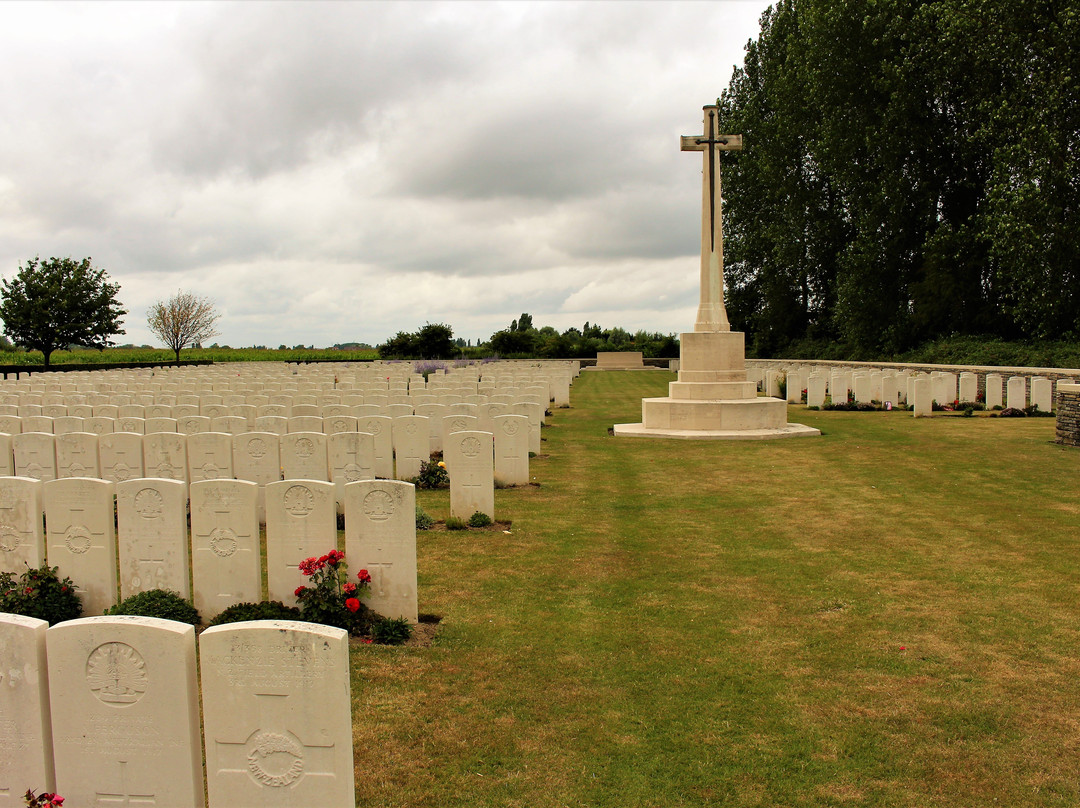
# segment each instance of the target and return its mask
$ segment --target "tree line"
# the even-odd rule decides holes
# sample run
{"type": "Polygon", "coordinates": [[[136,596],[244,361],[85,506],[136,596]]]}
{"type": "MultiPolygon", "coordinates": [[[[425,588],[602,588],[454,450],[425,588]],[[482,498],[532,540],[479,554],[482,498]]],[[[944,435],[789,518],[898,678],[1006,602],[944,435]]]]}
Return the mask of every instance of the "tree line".
{"type": "Polygon", "coordinates": [[[980,335],[1013,340],[1080,339],[1080,75],[1076,56],[1080,33],[1080,1],[933,0],[780,0],[762,16],[760,36],[748,44],[745,59],[719,100],[722,131],[744,134],[744,152],[724,154],[723,176],[727,308],[733,328],[747,332],[748,354],[761,356],[835,353],[839,344],[851,355],[885,355],[954,335],[980,335]]]}
{"type": "Polygon", "coordinates": [[[435,359],[500,357],[505,358],[592,358],[599,351],[641,351],[644,357],[678,358],[679,342],[675,335],[640,331],[631,333],[621,328],[605,328],[586,322],[582,328],[571,327],[561,332],[550,326],[534,327],[532,315],[523,313],[506,328],[492,334],[489,339],[471,347],[462,339],[454,339],[452,326],[428,323],[416,332],[401,332],[376,347],[381,358],[388,359],[435,359]]]}

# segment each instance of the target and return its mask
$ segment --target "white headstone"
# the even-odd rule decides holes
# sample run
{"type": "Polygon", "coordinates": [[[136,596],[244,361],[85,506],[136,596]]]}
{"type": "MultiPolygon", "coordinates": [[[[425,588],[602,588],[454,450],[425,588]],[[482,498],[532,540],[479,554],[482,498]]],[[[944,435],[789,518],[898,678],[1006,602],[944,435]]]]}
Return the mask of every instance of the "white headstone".
{"type": "Polygon", "coordinates": [[[928,376],[923,374],[916,377],[912,380],[913,388],[913,417],[928,416],[932,413],[932,379],[928,376]]]}
{"type": "Polygon", "coordinates": [[[346,559],[352,572],[367,569],[371,577],[371,595],[368,606],[381,615],[391,618],[403,617],[415,623],[417,619],[417,581],[415,503],[415,489],[412,484],[399,481],[368,480],[346,484],[345,489],[346,559]]]}
{"type": "Polygon", "coordinates": [[[448,469],[452,468],[452,458],[446,450],[448,444],[448,437],[452,432],[479,431],[479,417],[474,415],[458,414],[448,414],[442,418],[442,436],[441,441],[444,448],[444,460],[448,469]]]}
{"type": "Polygon", "coordinates": [[[279,443],[279,436],[271,433],[251,432],[233,437],[233,469],[236,478],[257,483],[259,487],[257,499],[257,509],[260,522],[265,522],[265,485],[281,480],[281,465],[279,443]]]}
{"type": "Polygon", "coordinates": [[[203,432],[190,435],[186,438],[189,482],[233,478],[232,451],[233,438],[230,434],[215,432],[203,432]]]}
{"type": "Polygon", "coordinates": [[[150,617],[117,616],[83,618],[57,624],[46,632],[57,791],[73,806],[126,805],[187,806],[199,808],[204,805],[203,776],[195,650],[194,626],[150,617]]]}
{"type": "Polygon", "coordinates": [[[144,420],[142,431],[147,434],[159,432],[174,433],[179,432],[177,419],[170,417],[152,417],[144,420]]]}
{"type": "Polygon", "coordinates": [[[1007,408],[1023,409],[1027,406],[1026,389],[1026,378],[1022,376],[1013,376],[1008,379],[1007,386],[1007,408]]]}
{"type": "Polygon", "coordinates": [[[45,481],[56,479],[55,438],[51,433],[31,432],[25,432],[12,436],[14,462],[16,475],[45,481]]]}
{"type": "Polygon", "coordinates": [[[94,434],[100,435],[114,432],[117,426],[117,422],[113,419],[95,416],[84,419],[85,430],[94,434]]]}
{"type": "Polygon", "coordinates": [[[529,425],[527,417],[519,415],[502,415],[494,418],[494,479],[497,484],[505,486],[515,486],[528,485],[530,481],[529,472],[529,425]]]}
{"type": "Polygon", "coordinates": [[[22,803],[22,796],[29,787],[55,792],[46,646],[47,621],[19,615],[0,613],[0,751],[0,805],[15,806],[22,803]]]}
{"type": "Polygon", "coordinates": [[[336,512],[333,483],[311,480],[287,480],[266,485],[266,549],[269,598],[292,606],[296,604],[295,589],[306,584],[308,579],[298,570],[300,562],[309,557],[319,557],[336,548],[336,512]]]}
{"type": "Polygon", "coordinates": [[[259,602],[262,598],[260,537],[257,509],[258,484],[248,481],[220,479],[193,482],[190,487],[190,505],[193,603],[206,623],[230,606],[244,602],[259,602]]]}
{"type": "Polygon", "coordinates": [[[135,593],[158,588],[176,591],[186,599],[190,599],[187,517],[187,484],[180,480],[144,478],[116,483],[118,551],[121,583],[121,598],[126,598],[135,593]]]}
{"type": "Polygon", "coordinates": [[[370,480],[375,478],[374,468],[375,464],[375,440],[372,434],[361,432],[341,432],[330,435],[327,440],[329,461],[331,469],[331,479],[335,487],[335,499],[340,513],[343,509],[344,499],[344,488],[347,483],[362,480],[370,480]]]}
{"type": "Polygon", "coordinates": [[[376,477],[389,479],[393,477],[393,456],[392,419],[388,416],[365,416],[358,419],[358,427],[361,432],[365,432],[374,436],[375,454],[374,472],[376,477]]]}
{"type": "Polygon", "coordinates": [[[268,415],[256,417],[254,424],[255,431],[276,434],[280,436],[288,433],[288,419],[282,416],[268,415]]]}
{"type": "Polygon", "coordinates": [[[442,419],[447,413],[446,406],[438,403],[427,403],[414,406],[414,415],[427,417],[429,430],[429,454],[442,451],[442,419]]]}
{"type": "Polygon", "coordinates": [[[987,374],[985,380],[985,405],[987,409],[991,409],[995,407],[1002,407],[1004,403],[1003,392],[1003,377],[999,374],[987,374]]]}
{"type": "Polygon", "coordinates": [[[187,468],[186,435],[175,433],[162,432],[145,435],[143,441],[143,462],[146,475],[157,478],[187,481],[187,468]]]}
{"type": "Polygon", "coordinates": [[[1053,411],[1053,384],[1048,378],[1040,377],[1032,377],[1031,384],[1030,398],[1032,406],[1037,406],[1039,411],[1044,412],[1049,412],[1053,411]]]}
{"type": "Polygon", "coordinates": [[[812,373],[808,379],[808,390],[807,405],[820,407],[824,406],[826,394],[827,379],[824,374],[812,373]]]}
{"type": "Polygon", "coordinates": [[[114,504],[114,484],[106,480],[85,478],[66,478],[43,483],[49,564],[59,568],[60,577],[70,577],[77,585],[85,616],[99,615],[117,602],[117,551],[114,504]]]}
{"type": "Polygon", "coordinates": [[[42,483],[36,479],[16,476],[0,478],[0,570],[20,574],[30,568],[38,567],[45,559],[45,552],[42,513],[42,483]]]}
{"type": "Polygon", "coordinates": [[[135,433],[114,432],[100,435],[98,439],[98,446],[101,474],[102,478],[114,482],[144,477],[143,454],[143,436],[135,433]]]}
{"type": "Polygon", "coordinates": [[[210,808],[269,806],[277,808],[305,808],[318,805],[333,808],[355,807],[348,633],[341,629],[292,621],[255,621],[208,628],[199,638],[202,672],[207,780],[210,808]]]}
{"type": "Polygon", "coordinates": [[[960,402],[972,403],[977,401],[978,378],[976,373],[969,372],[961,372],[959,378],[959,389],[958,398],[960,402]]]}
{"type": "Polygon", "coordinates": [[[281,463],[285,479],[329,480],[327,437],[321,433],[307,432],[292,432],[280,437],[281,463]]]}
{"type": "Polygon", "coordinates": [[[430,458],[430,446],[428,418],[416,414],[394,418],[392,430],[395,460],[395,477],[400,480],[410,480],[419,474],[421,464],[430,458]]]}
{"type": "Polygon", "coordinates": [[[14,476],[15,472],[12,442],[12,436],[6,433],[0,432],[0,476],[14,476]]]}
{"type": "Polygon", "coordinates": [[[55,436],[55,446],[57,466],[57,478],[84,477],[100,477],[100,470],[98,454],[98,435],[79,431],[55,436]]]}
{"type": "Polygon", "coordinates": [[[478,511],[494,519],[493,438],[491,433],[465,431],[451,433],[446,436],[445,453],[449,460],[446,464],[450,470],[450,512],[452,516],[466,520],[478,511]]]}

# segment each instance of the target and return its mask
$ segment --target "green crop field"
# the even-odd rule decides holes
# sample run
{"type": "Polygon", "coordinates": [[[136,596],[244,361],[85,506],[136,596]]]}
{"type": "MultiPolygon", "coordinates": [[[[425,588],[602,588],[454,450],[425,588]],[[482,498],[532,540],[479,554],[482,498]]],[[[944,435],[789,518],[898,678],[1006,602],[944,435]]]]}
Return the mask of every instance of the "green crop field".
{"type": "MultiPolygon", "coordinates": [[[[431,647],[355,646],[352,659],[357,796],[362,806],[1023,806],[1075,806],[1080,800],[1080,451],[1052,445],[1054,420],[808,411],[792,406],[789,419],[821,428],[824,436],[773,442],[688,442],[609,438],[610,424],[640,420],[640,397],[664,394],[667,372],[584,373],[573,386],[573,409],[555,412],[531,471],[541,487],[496,492],[497,518],[513,520],[511,530],[419,533],[420,611],[442,616],[431,647]]],[[[438,519],[448,514],[447,491],[420,491],[419,503],[438,519]]]]}
{"type": "MultiPolygon", "coordinates": [[[[216,347],[212,348],[185,348],[181,353],[181,361],[241,362],[262,361],[282,362],[311,360],[315,359],[360,361],[378,359],[376,350],[292,349],[239,348],[216,347]]],[[[110,348],[102,350],[81,349],[72,351],[60,350],[54,352],[50,358],[51,365],[168,362],[174,361],[175,355],[170,349],[141,348],[110,348]]],[[[0,365],[43,365],[43,357],[40,351],[20,351],[0,351],[0,365]]]]}

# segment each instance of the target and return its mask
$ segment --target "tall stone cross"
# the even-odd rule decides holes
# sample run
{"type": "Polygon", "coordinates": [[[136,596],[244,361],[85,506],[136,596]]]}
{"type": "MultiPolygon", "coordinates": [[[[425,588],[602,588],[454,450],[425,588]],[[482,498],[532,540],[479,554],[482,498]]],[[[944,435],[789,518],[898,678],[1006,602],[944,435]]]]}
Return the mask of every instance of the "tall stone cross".
{"type": "Polygon", "coordinates": [[[694,328],[698,332],[730,331],[723,299],[723,257],[721,211],[721,185],[717,151],[742,150],[742,135],[717,135],[718,106],[704,106],[704,131],[702,136],[681,136],[681,151],[703,151],[702,220],[700,297],[700,303],[694,328]]]}

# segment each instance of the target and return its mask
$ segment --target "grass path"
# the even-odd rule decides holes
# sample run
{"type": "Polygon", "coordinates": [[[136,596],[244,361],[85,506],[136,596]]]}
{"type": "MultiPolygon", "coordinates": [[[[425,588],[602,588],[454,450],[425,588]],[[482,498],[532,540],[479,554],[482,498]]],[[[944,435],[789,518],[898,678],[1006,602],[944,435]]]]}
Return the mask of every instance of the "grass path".
{"type": "MultiPolygon", "coordinates": [[[[913,418],[902,413],[832,413],[792,408],[790,418],[822,429],[823,437],[759,443],[659,441],[610,438],[608,425],[640,420],[640,398],[663,393],[668,373],[584,373],[573,386],[573,409],[556,412],[532,471],[542,487],[496,492],[497,516],[513,520],[512,532],[420,533],[420,610],[444,616],[434,646],[427,648],[360,647],[352,655],[357,791],[361,806],[898,806],[1075,805],[1080,802],[1080,452],[1052,445],[1053,419],[913,418]]],[[[420,504],[439,519],[449,510],[447,492],[419,492],[420,504]]]]}

